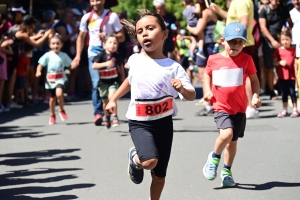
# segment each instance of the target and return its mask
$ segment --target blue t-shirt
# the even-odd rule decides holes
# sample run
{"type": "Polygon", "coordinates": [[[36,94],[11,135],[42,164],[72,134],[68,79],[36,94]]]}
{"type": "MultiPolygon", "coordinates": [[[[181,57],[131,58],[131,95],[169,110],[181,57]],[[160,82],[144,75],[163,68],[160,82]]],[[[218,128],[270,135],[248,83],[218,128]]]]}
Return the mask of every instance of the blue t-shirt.
{"type": "Polygon", "coordinates": [[[184,9],[183,14],[183,15],[185,18],[187,22],[190,27],[196,27],[198,20],[198,19],[194,12],[195,8],[195,6],[191,6],[189,7],[184,9]]]}
{"type": "Polygon", "coordinates": [[[72,62],[71,58],[65,53],[61,52],[57,54],[55,52],[51,51],[45,54],[39,59],[38,63],[42,65],[43,67],[47,67],[47,74],[45,86],[46,89],[52,89],[56,88],[57,85],[60,84],[64,85],[66,78],[65,71],[64,73],[64,68],[70,66],[72,62]]]}

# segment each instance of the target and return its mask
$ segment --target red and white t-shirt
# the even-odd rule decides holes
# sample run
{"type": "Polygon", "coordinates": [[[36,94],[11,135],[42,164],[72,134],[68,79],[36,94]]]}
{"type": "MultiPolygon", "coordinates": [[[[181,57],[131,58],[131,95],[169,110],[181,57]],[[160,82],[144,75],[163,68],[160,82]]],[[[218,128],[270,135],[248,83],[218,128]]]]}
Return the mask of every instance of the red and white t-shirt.
{"type": "Polygon", "coordinates": [[[294,64],[296,55],[295,48],[291,48],[293,47],[286,49],[281,47],[281,48],[276,49],[273,55],[273,57],[278,59],[278,61],[283,60],[287,61],[287,65],[283,67],[284,66],[279,65],[277,68],[278,79],[287,80],[295,80],[295,71],[294,64]]]}
{"type": "Polygon", "coordinates": [[[237,57],[225,57],[220,54],[211,55],[208,60],[206,70],[207,74],[212,77],[212,89],[213,97],[211,101],[213,109],[217,112],[226,112],[230,114],[242,113],[246,113],[247,103],[247,98],[245,88],[245,82],[246,78],[250,75],[256,74],[256,70],[252,57],[244,53],[240,53],[237,57]]]}

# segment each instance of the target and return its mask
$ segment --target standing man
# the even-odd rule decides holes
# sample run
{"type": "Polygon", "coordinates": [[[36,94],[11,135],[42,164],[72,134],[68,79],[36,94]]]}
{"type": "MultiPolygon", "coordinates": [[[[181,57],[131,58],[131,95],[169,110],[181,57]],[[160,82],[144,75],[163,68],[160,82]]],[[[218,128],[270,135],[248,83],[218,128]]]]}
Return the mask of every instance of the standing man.
{"type": "Polygon", "coordinates": [[[89,34],[89,46],[88,50],[89,70],[91,78],[92,84],[92,99],[94,110],[94,121],[95,125],[101,125],[103,118],[103,111],[102,102],[99,94],[98,87],[99,82],[100,78],[98,71],[93,69],[92,66],[94,57],[104,50],[102,45],[105,35],[111,34],[115,34],[117,38],[119,43],[125,40],[124,33],[118,15],[115,13],[107,14],[111,11],[104,9],[105,0],[90,0],[90,3],[93,10],[82,17],[80,25],[80,31],[77,39],[76,46],[76,56],[73,61],[72,65],[77,66],[79,65],[83,48],[85,46],[87,33],[89,34]],[[109,15],[109,18],[103,27],[103,31],[101,33],[100,28],[103,20],[109,15]]]}
{"type": "MultiPolygon", "coordinates": [[[[254,38],[252,34],[253,30],[254,11],[254,7],[253,0],[230,0],[232,1],[227,1],[227,5],[229,5],[228,13],[220,8],[215,4],[213,2],[211,5],[211,9],[213,10],[224,19],[226,19],[226,25],[227,25],[233,22],[239,22],[244,25],[247,29],[247,41],[248,41],[245,45],[243,49],[243,52],[253,57],[255,50],[255,45],[254,38]]],[[[248,100],[248,106],[246,112],[246,116],[248,119],[251,118],[258,118],[259,116],[258,110],[257,110],[251,105],[252,93],[251,84],[249,78],[247,78],[246,81],[246,92],[248,100]]]]}
{"type": "Polygon", "coordinates": [[[166,12],[165,5],[165,0],[153,0],[153,4],[155,8],[157,13],[161,15],[164,19],[166,25],[169,32],[168,34],[168,38],[165,41],[164,47],[163,50],[164,55],[170,58],[172,53],[175,49],[175,46],[172,39],[173,37],[172,31],[171,28],[171,24],[175,24],[179,29],[179,24],[176,18],[173,14],[166,12]]]}

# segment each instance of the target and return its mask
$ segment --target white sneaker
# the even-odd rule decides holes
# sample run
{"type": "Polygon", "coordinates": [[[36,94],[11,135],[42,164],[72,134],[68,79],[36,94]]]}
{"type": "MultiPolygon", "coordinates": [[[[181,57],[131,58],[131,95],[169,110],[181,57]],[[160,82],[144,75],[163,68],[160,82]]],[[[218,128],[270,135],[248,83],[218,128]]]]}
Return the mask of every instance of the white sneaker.
{"type": "Polygon", "coordinates": [[[12,102],[9,106],[10,109],[19,109],[23,108],[23,106],[18,104],[14,102],[12,102]]]}
{"type": "Polygon", "coordinates": [[[194,104],[197,105],[205,105],[206,101],[205,102],[204,98],[202,98],[196,103],[194,104]]]}
{"type": "Polygon", "coordinates": [[[255,119],[259,118],[259,111],[255,109],[248,106],[246,112],[246,118],[249,119],[255,119]]]}
{"type": "Polygon", "coordinates": [[[10,110],[11,109],[4,107],[6,106],[0,105],[0,110],[2,110],[2,112],[9,112],[10,110]]]}

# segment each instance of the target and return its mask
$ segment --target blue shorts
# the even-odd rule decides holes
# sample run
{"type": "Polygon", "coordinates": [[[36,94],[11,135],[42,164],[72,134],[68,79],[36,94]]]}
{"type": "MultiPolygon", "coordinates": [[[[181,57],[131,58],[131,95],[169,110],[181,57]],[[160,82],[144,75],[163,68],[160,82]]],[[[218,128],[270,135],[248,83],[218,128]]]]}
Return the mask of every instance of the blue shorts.
{"type": "Polygon", "coordinates": [[[208,44],[204,44],[204,49],[203,47],[204,55],[205,55],[207,59],[203,59],[198,56],[197,56],[196,60],[196,64],[200,67],[206,67],[208,57],[211,55],[213,55],[213,51],[215,43],[206,43],[208,44]]]}
{"type": "Polygon", "coordinates": [[[16,85],[17,89],[25,89],[26,85],[26,76],[17,76],[17,84],[16,85]]]}

